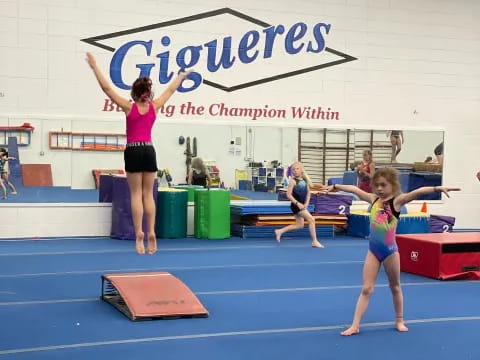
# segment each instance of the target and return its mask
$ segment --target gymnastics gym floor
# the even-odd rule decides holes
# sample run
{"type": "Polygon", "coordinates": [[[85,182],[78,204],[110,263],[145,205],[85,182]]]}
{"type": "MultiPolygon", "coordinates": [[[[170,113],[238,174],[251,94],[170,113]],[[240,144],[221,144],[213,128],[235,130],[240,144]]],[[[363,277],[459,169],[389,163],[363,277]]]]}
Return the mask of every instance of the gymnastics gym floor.
{"type": "Polygon", "coordinates": [[[394,330],[392,302],[386,277],[382,269],[359,335],[344,338],[338,334],[350,323],[361,285],[362,265],[368,245],[367,240],[342,236],[331,239],[319,239],[326,245],[325,249],[311,249],[309,239],[284,239],[280,244],[273,239],[245,240],[234,238],[224,240],[186,239],[158,240],[159,251],[153,256],[135,254],[133,242],[103,238],[0,239],[0,360],[110,359],[215,360],[315,359],[367,359],[371,360],[420,359],[480,359],[480,347],[477,342],[480,328],[480,281],[440,281],[402,273],[402,280],[405,302],[405,317],[409,333],[400,333],[394,330]],[[210,313],[209,318],[195,318],[133,322],[112,306],[100,300],[102,273],[167,271],[179,278],[193,291],[210,313]]]}

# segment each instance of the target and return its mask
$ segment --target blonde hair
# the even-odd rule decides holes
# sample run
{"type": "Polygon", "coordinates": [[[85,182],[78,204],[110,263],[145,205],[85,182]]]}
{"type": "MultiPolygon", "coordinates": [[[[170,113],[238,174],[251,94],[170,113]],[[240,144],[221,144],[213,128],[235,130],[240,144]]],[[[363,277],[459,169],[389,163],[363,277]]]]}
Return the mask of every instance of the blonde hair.
{"type": "Polygon", "coordinates": [[[202,174],[206,174],[207,170],[205,165],[203,161],[200,157],[195,157],[192,159],[191,168],[197,173],[202,174]]]}
{"type": "Polygon", "coordinates": [[[366,150],[364,150],[362,154],[362,157],[366,156],[364,155],[369,155],[370,161],[371,163],[372,161],[372,151],[368,149],[366,150]]]}
{"type": "Polygon", "coordinates": [[[392,190],[394,195],[400,194],[401,190],[400,184],[398,178],[398,172],[395,168],[389,167],[385,167],[377,170],[374,174],[371,181],[372,185],[381,177],[385,178],[386,181],[392,185],[392,190]]]}
{"type": "MultiPolygon", "coordinates": [[[[308,186],[311,187],[313,184],[310,178],[305,170],[305,169],[302,163],[300,162],[294,162],[291,166],[292,170],[297,165],[299,166],[302,172],[302,179],[305,180],[308,186]]],[[[293,176],[293,173],[292,174],[293,176]]]]}

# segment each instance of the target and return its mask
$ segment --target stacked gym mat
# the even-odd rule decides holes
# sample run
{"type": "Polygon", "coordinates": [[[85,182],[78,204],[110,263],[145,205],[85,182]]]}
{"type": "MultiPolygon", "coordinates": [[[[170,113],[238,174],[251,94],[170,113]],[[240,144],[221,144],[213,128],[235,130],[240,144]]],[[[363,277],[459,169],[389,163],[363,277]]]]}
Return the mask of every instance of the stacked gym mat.
{"type": "Polygon", "coordinates": [[[194,193],[196,189],[203,189],[203,186],[197,185],[176,185],[172,188],[184,190],[188,191],[188,202],[194,202],[194,193]]]}
{"type": "MultiPolygon", "coordinates": [[[[290,202],[274,200],[265,200],[235,201],[231,200],[231,205],[232,223],[231,227],[233,235],[241,237],[245,239],[256,238],[274,237],[274,230],[290,224],[295,224],[295,219],[290,208],[290,202]]],[[[315,214],[317,237],[333,237],[333,223],[346,224],[346,215],[331,214],[315,214]]],[[[290,232],[285,236],[292,237],[310,237],[307,225],[304,228],[290,232]]],[[[307,209],[311,212],[315,209],[313,204],[307,209]]]]}

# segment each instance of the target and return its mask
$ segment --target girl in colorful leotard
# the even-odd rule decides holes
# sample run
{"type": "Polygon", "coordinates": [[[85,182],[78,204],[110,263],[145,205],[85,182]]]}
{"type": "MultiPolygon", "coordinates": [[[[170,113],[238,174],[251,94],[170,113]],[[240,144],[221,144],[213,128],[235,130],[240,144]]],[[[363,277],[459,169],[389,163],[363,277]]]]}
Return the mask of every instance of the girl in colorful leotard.
{"type": "Polygon", "coordinates": [[[400,284],[400,258],[395,240],[396,228],[401,207],[418,197],[422,195],[434,192],[443,192],[448,196],[448,191],[457,191],[461,189],[442,186],[428,187],[422,187],[408,193],[400,193],[400,188],[397,171],[393,168],[381,168],[375,172],[372,178],[372,186],[373,194],[368,193],[355,186],[347,185],[336,185],[324,187],[323,190],[327,192],[336,189],[353,193],[361,199],[372,204],[370,215],[370,232],[369,247],[363,267],[363,286],[356,305],[353,321],[350,327],[340,334],[347,336],[360,333],[360,322],[368,306],[381,265],[383,265],[388,278],[393,300],[396,317],[395,321],[396,329],[401,332],[408,331],[403,318],[403,296],[400,284]]]}
{"type": "Polygon", "coordinates": [[[372,205],[370,212],[370,230],[369,249],[379,262],[383,261],[398,250],[395,240],[396,229],[400,213],[394,208],[394,198],[383,202],[377,198],[372,205]]]}

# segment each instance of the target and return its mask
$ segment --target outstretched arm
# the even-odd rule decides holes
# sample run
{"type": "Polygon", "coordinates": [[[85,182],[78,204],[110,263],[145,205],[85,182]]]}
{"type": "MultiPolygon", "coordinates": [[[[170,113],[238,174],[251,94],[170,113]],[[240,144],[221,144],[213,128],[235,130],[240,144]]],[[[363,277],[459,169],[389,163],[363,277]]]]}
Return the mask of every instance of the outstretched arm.
{"type": "Polygon", "coordinates": [[[92,53],[87,52],[86,55],[87,56],[86,60],[89,65],[93,71],[96,78],[103,92],[117,105],[121,107],[124,112],[128,114],[130,110],[132,105],[129,100],[121,96],[115,92],[111,84],[105,77],[98,67],[96,61],[92,53]]]}
{"type": "Polygon", "coordinates": [[[355,186],[351,185],[335,184],[333,185],[324,187],[322,190],[326,192],[329,192],[335,189],[355,194],[360,199],[367,202],[372,203],[378,197],[372,193],[368,193],[355,186]]]}
{"type": "Polygon", "coordinates": [[[448,198],[449,196],[448,192],[453,191],[460,191],[460,188],[454,188],[442,186],[436,186],[432,187],[423,187],[419,188],[407,193],[401,194],[395,198],[395,202],[397,209],[422,195],[428,194],[436,192],[440,192],[444,193],[448,198]]]}
{"type": "Polygon", "coordinates": [[[175,92],[180,85],[181,85],[182,81],[186,79],[191,70],[188,71],[179,73],[176,78],[172,81],[164,92],[153,100],[153,103],[156,111],[165,104],[168,100],[175,92]]]}

